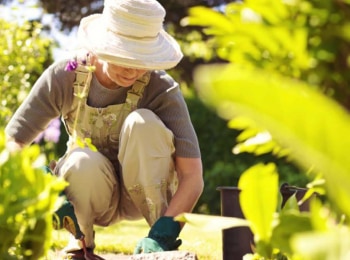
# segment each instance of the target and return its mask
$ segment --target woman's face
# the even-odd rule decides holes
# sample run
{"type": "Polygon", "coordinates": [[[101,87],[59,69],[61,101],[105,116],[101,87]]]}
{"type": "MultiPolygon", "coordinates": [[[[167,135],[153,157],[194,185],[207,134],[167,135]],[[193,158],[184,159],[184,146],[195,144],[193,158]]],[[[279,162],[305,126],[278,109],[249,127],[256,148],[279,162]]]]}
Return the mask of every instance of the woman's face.
{"type": "Polygon", "coordinates": [[[147,70],[122,67],[117,65],[105,62],[104,61],[103,70],[103,71],[107,76],[110,80],[119,86],[124,87],[128,87],[132,85],[147,72],[147,70]]]}

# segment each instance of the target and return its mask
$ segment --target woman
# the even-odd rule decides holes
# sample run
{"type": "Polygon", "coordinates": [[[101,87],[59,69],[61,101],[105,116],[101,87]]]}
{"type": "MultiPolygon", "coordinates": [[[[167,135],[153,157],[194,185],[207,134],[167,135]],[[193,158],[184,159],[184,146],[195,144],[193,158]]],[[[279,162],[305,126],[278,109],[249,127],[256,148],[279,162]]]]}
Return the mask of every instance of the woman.
{"type": "Polygon", "coordinates": [[[175,67],[182,58],[181,50],[173,38],[162,29],[165,12],[164,8],[155,0],[106,0],[102,14],[95,14],[82,19],[79,28],[78,37],[82,50],[71,60],[58,61],[49,67],[36,82],[27,98],[16,112],[6,128],[9,149],[19,148],[30,144],[39,133],[43,131],[52,119],[61,116],[69,136],[66,153],[58,162],[53,171],[57,175],[63,177],[69,184],[65,191],[66,196],[73,206],[80,227],[85,236],[85,245],[73,237],[65,250],[74,259],[84,259],[82,252],[84,245],[91,251],[95,248],[93,225],[107,226],[124,219],[131,220],[145,218],[150,226],[150,231],[147,237],[140,240],[135,249],[135,253],[164,251],[177,249],[181,242],[178,238],[181,230],[180,222],[173,221],[173,217],[183,212],[191,212],[203,190],[202,166],[198,141],[190,119],[187,107],[178,85],[164,70],[175,67]]]}

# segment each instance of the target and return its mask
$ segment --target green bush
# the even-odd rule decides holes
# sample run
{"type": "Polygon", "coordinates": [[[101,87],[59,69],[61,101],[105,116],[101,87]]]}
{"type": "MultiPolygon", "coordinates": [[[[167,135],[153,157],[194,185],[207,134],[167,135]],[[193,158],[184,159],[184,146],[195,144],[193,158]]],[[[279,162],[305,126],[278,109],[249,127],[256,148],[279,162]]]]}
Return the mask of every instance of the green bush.
{"type": "Polygon", "coordinates": [[[197,210],[203,213],[215,212],[220,213],[220,195],[216,188],[223,185],[234,185],[237,180],[240,173],[232,154],[232,143],[235,139],[236,131],[227,128],[227,123],[216,115],[214,111],[212,111],[206,107],[196,98],[192,98],[186,100],[196,132],[198,136],[202,157],[204,174],[204,180],[205,184],[204,191],[197,205],[197,210]],[[229,142],[226,140],[232,140],[229,142]]]}
{"type": "Polygon", "coordinates": [[[44,256],[51,245],[52,215],[58,194],[63,188],[65,183],[50,175],[45,174],[41,168],[47,161],[45,155],[41,153],[40,145],[35,145],[26,148],[22,151],[17,153],[10,153],[5,148],[5,142],[4,127],[14,112],[28,94],[32,86],[47,65],[52,62],[51,51],[52,41],[43,37],[41,25],[37,23],[25,22],[21,24],[0,19],[0,28],[1,32],[0,39],[0,71],[2,76],[0,80],[0,89],[1,93],[0,104],[0,188],[0,259],[39,259],[44,256]]]}
{"type": "Polygon", "coordinates": [[[22,102],[29,92],[33,84],[37,79],[47,65],[52,62],[51,49],[52,41],[41,36],[42,30],[41,25],[37,23],[24,22],[22,25],[14,22],[10,22],[0,19],[0,29],[1,33],[0,38],[0,89],[0,125],[5,125],[14,112],[22,102]]]}
{"type": "Polygon", "coordinates": [[[64,181],[48,174],[44,174],[42,167],[46,161],[44,156],[40,152],[40,148],[36,145],[25,148],[22,152],[11,153],[5,149],[5,137],[1,128],[0,137],[0,223],[0,259],[31,259],[36,260],[46,255],[48,250],[51,245],[52,215],[54,211],[58,195],[63,189],[65,185],[64,181]]]}
{"type": "Polygon", "coordinates": [[[222,60],[252,68],[259,68],[293,78],[301,79],[320,91],[336,100],[348,109],[350,108],[349,96],[350,92],[349,84],[350,76],[348,72],[350,65],[349,57],[350,53],[350,32],[349,28],[350,6],[348,1],[331,1],[299,0],[286,2],[278,0],[267,2],[259,0],[251,0],[240,3],[234,2],[227,5],[223,13],[209,8],[200,6],[191,8],[189,12],[190,16],[182,21],[183,25],[201,26],[208,39],[207,43],[222,60]]]}

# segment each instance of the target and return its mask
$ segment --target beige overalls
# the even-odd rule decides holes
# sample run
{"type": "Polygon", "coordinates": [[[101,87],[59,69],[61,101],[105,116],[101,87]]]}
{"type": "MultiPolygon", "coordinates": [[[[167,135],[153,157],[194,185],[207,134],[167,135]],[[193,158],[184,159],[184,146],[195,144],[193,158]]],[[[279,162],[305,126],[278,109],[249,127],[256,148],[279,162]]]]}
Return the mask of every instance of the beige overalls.
{"type": "MultiPolygon", "coordinates": [[[[136,109],[138,101],[142,95],[144,88],[149,83],[150,73],[146,74],[134,84],[127,94],[126,102],[122,104],[112,105],[105,108],[94,108],[87,104],[88,88],[85,92],[85,97],[81,94],[84,87],[90,88],[91,76],[87,78],[88,72],[83,68],[78,66],[74,88],[74,103],[72,112],[63,116],[66,128],[70,136],[67,153],[60,159],[55,169],[56,174],[63,177],[68,181],[69,185],[66,189],[67,196],[74,206],[79,225],[84,234],[87,247],[94,247],[93,225],[107,226],[123,219],[139,219],[144,217],[150,226],[164,213],[177,187],[177,180],[173,157],[174,151],[173,134],[152,111],[145,109],[136,109]],[[83,140],[89,140],[98,150],[94,152],[89,145],[83,144],[83,140]],[[74,126],[79,141],[73,139],[74,126]],[[79,114],[75,122],[78,110],[79,114]]],[[[78,249],[82,247],[79,241],[72,238],[66,250],[78,249]]]]}

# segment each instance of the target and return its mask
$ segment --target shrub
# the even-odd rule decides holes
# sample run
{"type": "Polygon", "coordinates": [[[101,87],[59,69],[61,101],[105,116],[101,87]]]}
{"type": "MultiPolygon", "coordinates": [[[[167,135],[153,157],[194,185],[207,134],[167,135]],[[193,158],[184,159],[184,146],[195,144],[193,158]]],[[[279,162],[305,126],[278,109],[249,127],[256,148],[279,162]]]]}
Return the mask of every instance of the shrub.
{"type": "Polygon", "coordinates": [[[10,22],[0,19],[0,29],[1,33],[0,38],[0,73],[2,76],[0,79],[0,89],[1,93],[0,104],[0,124],[3,125],[7,123],[12,114],[22,102],[29,92],[33,83],[35,82],[43,70],[52,60],[50,48],[52,43],[49,39],[43,38],[41,34],[42,30],[41,25],[35,22],[25,22],[21,24],[10,22]]]}
{"type": "Polygon", "coordinates": [[[44,156],[40,152],[40,148],[36,145],[25,148],[22,152],[10,153],[5,148],[5,137],[1,128],[0,137],[0,210],[0,259],[31,259],[36,260],[45,255],[51,244],[52,219],[52,215],[58,195],[65,186],[65,182],[44,172],[41,168],[46,161],[44,156]]]}

